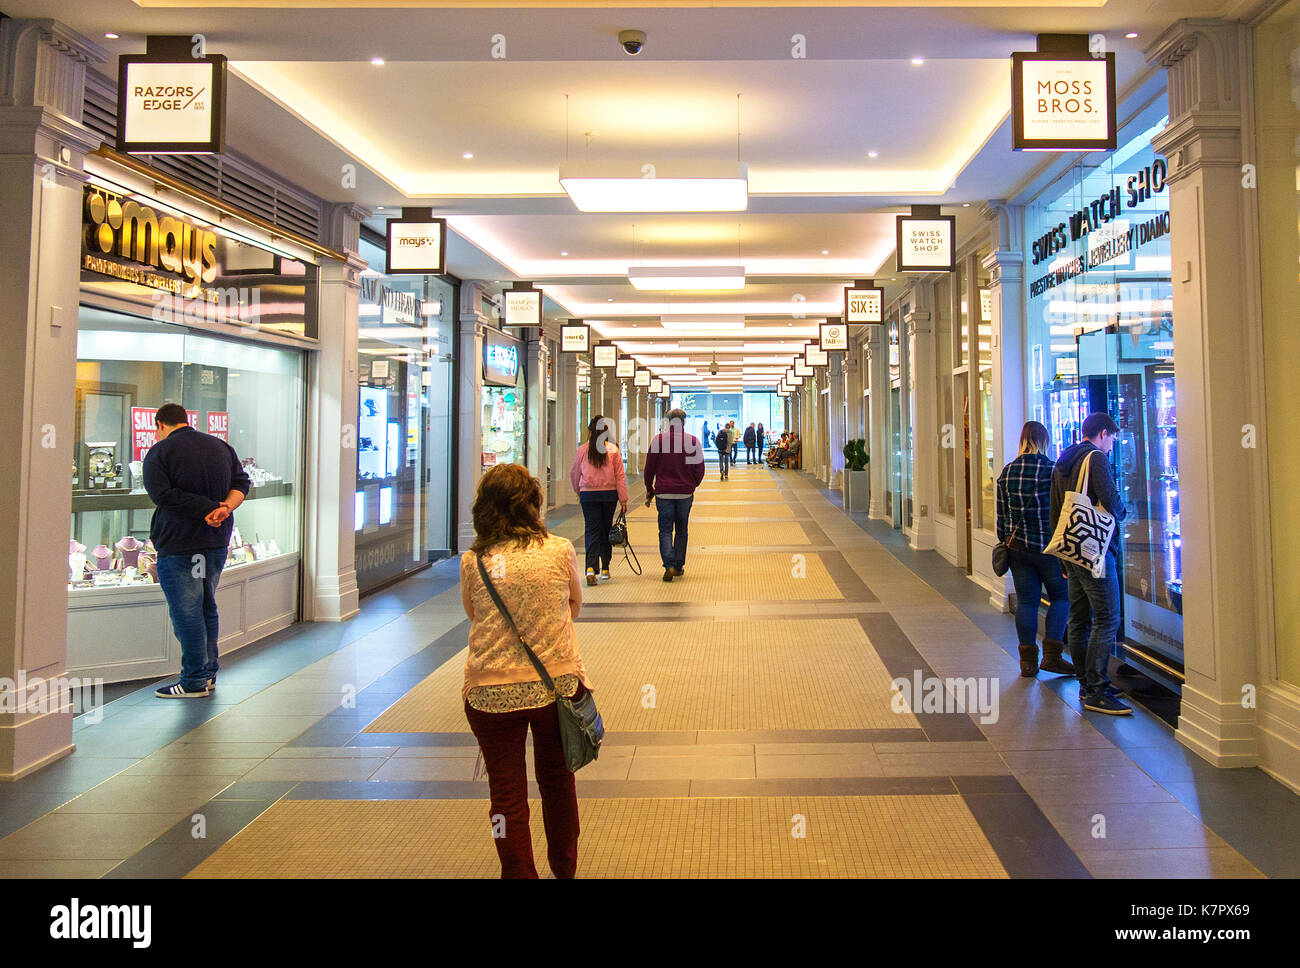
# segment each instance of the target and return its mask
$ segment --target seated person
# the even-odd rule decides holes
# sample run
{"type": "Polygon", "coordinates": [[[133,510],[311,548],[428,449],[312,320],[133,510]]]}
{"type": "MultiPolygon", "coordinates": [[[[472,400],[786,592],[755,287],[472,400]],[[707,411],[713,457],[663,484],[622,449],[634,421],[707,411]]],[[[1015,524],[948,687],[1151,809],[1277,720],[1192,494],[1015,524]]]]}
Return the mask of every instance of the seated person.
{"type": "Polygon", "coordinates": [[[778,450],[776,466],[790,466],[800,453],[801,446],[801,442],[796,432],[792,432],[789,440],[784,448],[778,450]]]}
{"type": "Polygon", "coordinates": [[[768,454],[767,461],[770,466],[778,466],[783,458],[788,454],[789,434],[783,433],[780,438],[778,443],[768,454]]]}

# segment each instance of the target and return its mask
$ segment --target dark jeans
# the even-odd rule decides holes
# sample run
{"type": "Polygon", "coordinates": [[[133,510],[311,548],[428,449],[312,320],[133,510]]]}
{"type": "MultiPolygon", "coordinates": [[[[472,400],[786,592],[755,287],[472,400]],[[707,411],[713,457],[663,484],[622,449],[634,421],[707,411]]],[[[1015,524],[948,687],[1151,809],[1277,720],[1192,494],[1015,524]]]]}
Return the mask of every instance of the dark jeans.
{"type": "Polygon", "coordinates": [[[218,613],[214,594],[228,553],[225,548],[185,554],[164,555],[157,559],[157,575],[167,603],[174,631],[181,647],[181,666],[179,682],[188,691],[201,691],[218,673],[218,613]]]}
{"type": "Polygon", "coordinates": [[[747,457],[747,463],[753,464],[755,460],[755,446],[751,445],[746,445],[747,457]]]}
{"type": "Polygon", "coordinates": [[[733,443],[731,450],[731,460],[733,464],[736,462],[739,445],[738,441],[737,443],[733,443]]]}
{"type": "Polygon", "coordinates": [[[618,505],[618,494],[616,490],[580,492],[580,505],[585,519],[585,568],[608,570],[612,556],[612,547],[609,541],[609,534],[618,505]]]}
{"type": "Polygon", "coordinates": [[[724,450],[718,452],[720,476],[724,478],[728,475],[731,460],[729,452],[724,450]]]}
{"type": "Polygon", "coordinates": [[[765,444],[765,440],[760,436],[757,441],[757,455],[760,462],[763,460],[763,452],[765,444]]]}
{"type": "Polygon", "coordinates": [[[1074,666],[1081,682],[1081,698],[1098,698],[1110,681],[1107,674],[1110,652],[1117,639],[1120,620],[1120,594],[1116,556],[1112,548],[1106,555],[1105,576],[1100,579],[1093,578],[1090,571],[1070,563],[1063,563],[1068,577],[1069,618],[1068,623],[1068,642],[1074,666]]]}
{"type": "Polygon", "coordinates": [[[1017,606],[1015,619],[1020,645],[1037,645],[1038,614],[1041,593],[1045,588],[1050,602],[1045,621],[1044,639],[1063,643],[1069,609],[1068,584],[1061,571],[1061,559],[1040,552],[1026,551],[1010,548],[1009,561],[1017,597],[1017,606]]]}
{"type": "Polygon", "coordinates": [[[573,878],[576,874],[579,825],[575,778],[565,763],[555,702],[539,708],[500,713],[487,713],[473,709],[466,702],[465,711],[471,729],[479,744],[488,774],[491,817],[494,830],[505,834],[493,838],[502,867],[502,878],[537,878],[530,829],[525,744],[530,726],[533,734],[535,772],[541,797],[549,863],[556,878],[573,878]]]}
{"type": "Polygon", "coordinates": [[[687,549],[688,531],[688,520],[693,500],[693,496],[684,498],[669,498],[655,497],[658,514],[659,544],[662,564],[665,569],[672,567],[683,568],[687,549]]]}

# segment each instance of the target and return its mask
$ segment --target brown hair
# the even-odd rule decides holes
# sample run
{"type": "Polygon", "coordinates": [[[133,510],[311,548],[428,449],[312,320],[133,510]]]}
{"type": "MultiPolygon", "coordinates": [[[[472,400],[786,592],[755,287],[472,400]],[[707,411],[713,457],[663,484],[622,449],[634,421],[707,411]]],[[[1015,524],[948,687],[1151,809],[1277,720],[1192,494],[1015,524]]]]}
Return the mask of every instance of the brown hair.
{"type": "Polygon", "coordinates": [[[470,550],[478,555],[501,541],[513,541],[521,545],[544,539],[549,534],[541,519],[542,490],[539,482],[520,464],[507,463],[494,466],[485,473],[479,485],[472,509],[475,538],[470,550]]]}
{"type": "Polygon", "coordinates": [[[1046,454],[1050,441],[1050,437],[1046,427],[1039,422],[1030,420],[1024,424],[1020,437],[1018,456],[1024,455],[1028,453],[1041,454],[1046,454]]]}
{"type": "Polygon", "coordinates": [[[606,418],[602,415],[596,415],[589,421],[588,462],[595,467],[603,467],[608,455],[605,445],[609,435],[606,429],[606,418]]]}

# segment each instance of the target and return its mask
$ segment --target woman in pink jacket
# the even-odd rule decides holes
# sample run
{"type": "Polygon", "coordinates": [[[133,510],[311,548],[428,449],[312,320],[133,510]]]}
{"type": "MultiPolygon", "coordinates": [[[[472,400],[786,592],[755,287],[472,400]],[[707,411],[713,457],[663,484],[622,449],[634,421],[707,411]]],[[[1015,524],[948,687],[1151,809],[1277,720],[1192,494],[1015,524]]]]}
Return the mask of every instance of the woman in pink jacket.
{"type": "Polygon", "coordinates": [[[616,505],[626,512],[628,497],[623,461],[619,449],[610,439],[614,431],[614,423],[598,414],[589,423],[589,440],[578,448],[570,473],[570,481],[579,498],[585,521],[586,567],[586,584],[610,581],[609,569],[612,553],[609,537],[616,505]]]}

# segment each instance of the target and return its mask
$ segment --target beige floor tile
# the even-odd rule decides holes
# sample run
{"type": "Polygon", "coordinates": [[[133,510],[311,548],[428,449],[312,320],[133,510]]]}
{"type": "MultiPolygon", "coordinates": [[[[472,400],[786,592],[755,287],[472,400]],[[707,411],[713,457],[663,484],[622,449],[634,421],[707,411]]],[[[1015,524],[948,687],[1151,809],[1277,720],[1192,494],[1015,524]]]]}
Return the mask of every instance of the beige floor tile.
{"type": "Polygon", "coordinates": [[[94,787],[58,808],[56,814],[97,814],[118,816],[128,814],[177,814],[208,801],[238,779],[240,775],[160,775],[139,774],[115,776],[94,787]]]}
{"type": "Polygon", "coordinates": [[[153,755],[143,759],[135,765],[123,771],[120,775],[189,776],[214,776],[239,777],[253,769],[266,758],[262,757],[161,757],[153,755]]]}
{"type": "Polygon", "coordinates": [[[669,779],[688,778],[692,779],[755,778],[755,760],[753,756],[644,756],[638,755],[633,757],[627,779],[631,780],[646,779],[669,779]]]}
{"type": "Polygon", "coordinates": [[[1122,771],[1135,765],[1119,748],[1096,748],[1048,750],[1008,750],[1002,755],[1009,767],[1018,775],[1025,772],[1040,771],[1056,771],[1075,768],[1100,772],[1110,770],[1122,771]]]}
{"type": "Polygon", "coordinates": [[[106,859],[93,859],[25,860],[0,860],[0,878],[65,879],[93,879],[101,877],[120,863],[118,858],[106,859]]]}
{"type": "Polygon", "coordinates": [[[1199,879],[1214,878],[1263,878],[1263,874],[1235,850],[1229,847],[1216,848],[1181,848],[1114,850],[1085,848],[1075,851],[1094,878],[1146,879],[1185,878],[1199,879]]]}
{"type": "Polygon", "coordinates": [[[245,781],[294,780],[299,781],[336,781],[369,779],[387,760],[386,755],[369,758],[342,758],[292,757],[267,759],[243,777],[245,781]]]}
{"type": "Polygon", "coordinates": [[[473,758],[423,758],[411,757],[390,759],[367,778],[376,781],[397,781],[476,780],[477,756],[473,758]]]}
{"type": "Polygon", "coordinates": [[[990,752],[964,753],[901,753],[893,754],[881,752],[878,745],[877,756],[884,775],[894,777],[917,776],[985,776],[1006,775],[1010,772],[1000,756],[990,752]]]}
{"type": "Polygon", "coordinates": [[[720,744],[649,744],[635,747],[635,755],[640,757],[663,756],[752,756],[755,751],[754,744],[732,743],[720,744]]]}
{"type": "Polygon", "coordinates": [[[1114,769],[1103,772],[1087,770],[1036,771],[1020,773],[1019,781],[1024,789],[1039,803],[1092,801],[1110,803],[1175,802],[1174,796],[1135,765],[1122,770],[1114,769]]]}
{"type": "Polygon", "coordinates": [[[0,860],[78,860],[112,859],[116,862],[135,853],[173,826],[184,814],[184,810],[166,814],[154,813],[138,813],[114,815],[53,812],[0,840],[0,860]]]}
{"type": "Polygon", "coordinates": [[[757,755],[756,760],[756,777],[761,778],[823,778],[846,777],[880,777],[885,775],[880,762],[873,753],[855,753],[777,754],[757,755]]]}
{"type": "Polygon", "coordinates": [[[1039,806],[1070,847],[1076,850],[1088,848],[1109,850],[1163,848],[1220,848],[1229,846],[1179,803],[1107,803],[1099,801],[1075,801],[1067,803],[1043,803],[1039,806]]]}
{"type": "Polygon", "coordinates": [[[795,743],[777,743],[765,742],[755,744],[754,751],[760,756],[787,755],[838,755],[872,757],[875,751],[872,743],[799,742],[795,743]]]}

